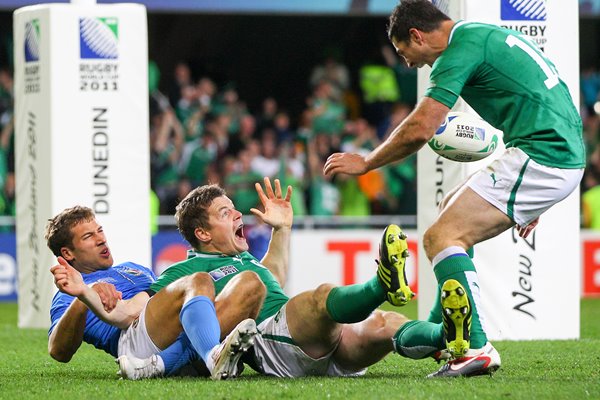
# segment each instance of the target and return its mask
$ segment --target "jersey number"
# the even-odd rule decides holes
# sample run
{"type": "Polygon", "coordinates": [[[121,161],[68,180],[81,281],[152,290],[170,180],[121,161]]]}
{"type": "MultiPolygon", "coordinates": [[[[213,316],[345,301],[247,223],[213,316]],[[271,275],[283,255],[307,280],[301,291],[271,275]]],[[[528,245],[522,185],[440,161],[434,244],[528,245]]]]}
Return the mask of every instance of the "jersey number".
{"type": "Polygon", "coordinates": [[[515,45],[522,50],[531,58],[536,62],[546,76],[547,78],[544,82],[547,88],[550,89],[559,83],[559,79],[558,76],[551,66],[546,62],[542,56],[521,39],[518,38],[512,35],[508,35],[505,42],[509,47],[513,48],[515,45]]]}

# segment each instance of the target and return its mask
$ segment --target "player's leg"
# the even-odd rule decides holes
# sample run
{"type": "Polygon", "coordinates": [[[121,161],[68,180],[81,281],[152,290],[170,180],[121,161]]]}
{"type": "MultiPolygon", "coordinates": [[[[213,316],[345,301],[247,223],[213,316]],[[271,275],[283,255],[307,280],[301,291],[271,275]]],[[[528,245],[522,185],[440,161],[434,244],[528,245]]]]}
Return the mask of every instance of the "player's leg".
{"type": "MultiPolygon", "coordinates": [[[[438,290],[436,293],[436,297],[433,304],[428,317],[427,321],[434,323],[441,323],[442,321],[441,296],[440,298],[441,292],[438,290]]],[[[439,213],[442,213],[446,207],[450,205],[455,198],[455,196],[459,191],[466,183],[468,179],[458,185],[447,193],[442,200],[439,205],[439,213]]],[[[474,248],[472,247],[466,251],[470,258],[473,258],[474,254],[474,248]]]]}
{"type": "Polygon", "coordinates": [[[336,350],[333,357],[336,364],[343,369],[347,371],[359,371],[381,360],[388,354],[394,350],[394,345],[391,339],[401,326],[409,321],[404,315],[394,312],[387,312],[376,310],[365,320],[359,323],[343,325],[342,337],[336,350]]]}
{"type": "Polygon", "coordinates": [[[513,221],[505,214],[485,200],[468,187],[463,187],[453,202],[442,213],[438,219],[425,233],[423,243],[427,256],[431,259],[441,295],[440,303],[443,310],[447,345],[455,357],[460,357],[470,348],[481,349],[488,341],[481,322],[482,312],[479,295],[479,284],[475,266],[465,250],[480,242],[496,236],[514,225],[513,221]]]}
{"type": "Polygon", "coordinates": [[[231,279],[217,296],[215,300],[216,313],[220,323],[222,339],[241,321],[245,319],[256,319],[263,304],[266,294],[266,287],[257,274],[251,271],[243,271],[231,279]]]}
{"type": "Polygon", "coordinates": [[[219,331],[217,335],[217,343],[220,335],[220,330],[214,307],[215,290],[212,278],[206,273],[197,273],[180,278],[154,295],[149,301],[145,311],[146,328],[149,336],[157,347],[164,349],[175,341],[184,328],[184,323],[187,322],[193,325],[195,321],[205,321],[204,328],[207,331],[199,334],[202,335],[207,334],[213,337],[215,329],[219,331]]]}
{"type": "Polygon", "coordinates": [[[288,325],[290,333],[295,342],[309,355],[316,358],[328,353],[338,344],[341,328],[339,324],[356,323],[364,320],[382,303],[387,300],[397,305],[403,304],[412,297],[412,292],[406,283],[406,277],[404,272],[405,260],[408,255],[406,237],[397,225],[390,225],[384,231],[380,247],[380,260],[378,264],[377,276],[364,283],[338,287],[326,284],[320,286],[315,290],[302,293],[289,301],[286,308],[288,325]]]}
{"type": "Polygon", "coordinates": [[[240,357],[252,344],[252,339],[256,332],[254,321],[246,319],[256,317],[264,299],[266,291],[264,285],[255,273],[247,271],[238,275],[228,283],[213,304],[209,297],[214,296],[214,286],[209,275],[204,273],[198,273],[179,279],[157,293],[147,307],[146,314],[146,324],[150,337],[154,342],[158,330],[163,343],[168,342],[174,333],[185,329],[186,335],[180,335],[178,339],[158,355],[145,359],[128,358],[120,361],[121,375],[130,379],[139,379],[161,375],[169,375],[176,371],[183,365],[193,360],[199,354],[206,363],[215,380],[237,375],[237,363],[240,357]],[[220,332],[223,336],[228,335],[219,346],[220,332]]]}

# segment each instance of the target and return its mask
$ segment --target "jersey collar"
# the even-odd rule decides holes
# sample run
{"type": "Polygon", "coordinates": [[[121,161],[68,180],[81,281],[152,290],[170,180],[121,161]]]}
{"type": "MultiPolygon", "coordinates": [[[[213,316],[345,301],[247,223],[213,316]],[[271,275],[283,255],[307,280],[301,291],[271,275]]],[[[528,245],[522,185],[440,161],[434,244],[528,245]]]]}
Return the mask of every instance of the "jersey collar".
{"type": "Polygon", "coordinates": [[[450,44],[454,34],[456,30],[457,29],[462,26],[468,23],[469,22],[462,20],[460,20],[456,23],[455,23],[450,33],[448,41],[448,44],[450,44]]]}
{"type": "Polygon", "coordinates": [[[208,259],[212,259],[228,257],[235,258],[241,258],[243,254],[239,254],[232,256],[220,253],[209,253],[196,251],[190,248],[187,252],[187,259],[190,259],[196,257],[208,259]]]}

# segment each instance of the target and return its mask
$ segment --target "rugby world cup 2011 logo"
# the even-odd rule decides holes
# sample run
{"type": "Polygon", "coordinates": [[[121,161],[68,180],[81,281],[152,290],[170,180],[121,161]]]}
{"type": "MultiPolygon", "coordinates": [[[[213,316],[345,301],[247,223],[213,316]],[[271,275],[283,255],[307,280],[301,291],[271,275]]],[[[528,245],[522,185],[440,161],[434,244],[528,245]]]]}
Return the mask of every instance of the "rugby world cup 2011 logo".
{"type": "Polygon", "coordinates": [[[483,128],[475,127],[474,130],[474,139],[482,141],[485,141],[485,129],[483,128]]]}
{"type": "Polygon", "coordinates": [[[547,16],[546,7],[546,0],[501,0],[501,20],[506,21],[546,21],[547,16]]]}
{"type": "Polygon", "coordinates": [[[119,54],[118,51],[118,19],[113,17],[107,18],[89,17],[79,19],[80,33],[80,55],[81,59],[117,59],[119,54]]]}
{"type": "Polygon", "coordinates": [[[35,62],[39,61],[40,45],[40,34],[39,19],[33,19],[25,24],[25,33],[24,48],[25,62],[35,62]]]}

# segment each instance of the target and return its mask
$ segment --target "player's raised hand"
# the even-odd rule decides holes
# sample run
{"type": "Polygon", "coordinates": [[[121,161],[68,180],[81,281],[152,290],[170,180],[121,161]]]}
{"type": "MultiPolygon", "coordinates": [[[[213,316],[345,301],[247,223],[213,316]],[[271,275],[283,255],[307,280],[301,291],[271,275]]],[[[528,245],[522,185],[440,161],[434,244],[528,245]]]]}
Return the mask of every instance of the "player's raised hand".
{"type": "Polygon", "coordinates": [[[279,179],[274,179],[275,189],[272,186],[269,178],[265,176],[264,181],[265,190],[259,183],[255,183],[255,187],[264,210],[264,212],[255,208],[251,208],[250,212],[267,224],[276,229],[284,227],[291,228],[293,221],[293,211],[290,200],[292,193],[292,187],[288,186],[284,197],[279,179]]]}
{"type": "Polygon", "coordinates": [[[352,153],[334,153],[328,157],[323,169],[324,176],[332,176],[341,173],[351,175],[361,175],[368,172],[367,164],[364,157],[358,154],[352,153]]]}
{"type": "Polygon", "coordinates": [[[59,256],[57,265],[53,266],[50,270],[54,277],[54,282],[58,289],[62,292],[76,297],[80,295],[84,292],[86,286],[81,275],[81,273],[71,266],[63,257],[59,256]]]}
{"type": "Polygon", "coordinates": [[[116,306],[118,301],[122,299],[122,292],[118,291],[113,284],[108,283],[104,282],[97,282],[91,285],[91,287],[99,296],[103,306],[106,312],[111,312],[116,306]]]}

